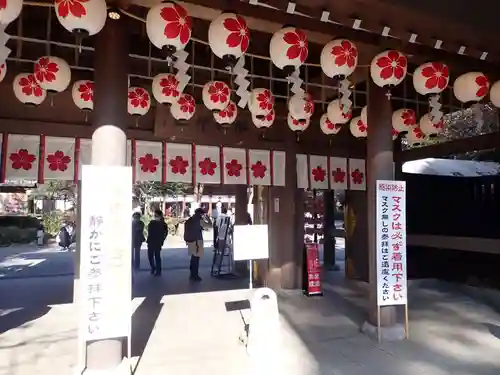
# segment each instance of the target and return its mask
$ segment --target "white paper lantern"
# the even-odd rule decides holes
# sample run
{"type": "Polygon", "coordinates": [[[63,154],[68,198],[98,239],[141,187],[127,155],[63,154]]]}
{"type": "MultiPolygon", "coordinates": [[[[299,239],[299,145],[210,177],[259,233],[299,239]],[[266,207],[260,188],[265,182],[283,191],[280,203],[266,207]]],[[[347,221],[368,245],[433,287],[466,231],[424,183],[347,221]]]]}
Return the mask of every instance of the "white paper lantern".
{"type": "Polygon", "coordinates": [[[2,63],[1,65],[0,63],[0,81],[1,83],[4,79],[6,75],[7,71],[7,65],[6,63],[2,63]]]}
{"type": "Polygon", "coordinates": [[[310,123],[310,119],[305,119],[299,120],[292,117],[291,114],[288,114],[287,121],[287,123],[290,129],[295,132],[301,132],[305,131],[308,127],[310,123]]]}
{"type": "Polygon", "coordinates": [[[222,59],[226,59],[230,58],[233,62],[244,54],[248,49],[250,41],[250,34],[246,22],[243,17],[233,13],[222,13],[212,21],[209,28],[208,37],[209,44],[213,53],[218,57],[222,59]]]}
{"type": "Polygon", "coordinates": [[[296,119],[309,119],[313,115],[314,111],[314,102],[311,95],[307,93],[303,94],[296,94],[291,97],[288,104],[288,109],[292,117],[296,119]]]}
{"type": "Polygon", "coordinates": [[[165,48],[165,50],[169,56],[179,50],[183,50],[191,38],[192,27],[191,29],[191,19],[185,8],[176,3],[170,2],[163,2],[152,7],[148,12],[146,20],[146,31],[149,39],[153,45],[159,49],[165,48]]]}
{"type": "Polygon", "coordinates": [[[361,116],[360,114],[361,119],[364,123],[368,123],[367,118],[367,106],[364,106],[361,111],[361,116]]]}
{"type": "Polygon", "coordinates": [[[395,86],[401,83],[404,79],[407,73],[407,59],[405,55],[395,50],[388,50],[376,55],[372,61],[370,67],[370,73],[373,81],[378,87],[395,86]]]}
{"type": "MultiPolygon", "coordinates": [[[[491,86],[490,91],[490,100],[495,107],[500,107],[500,81],[497,81],[491,86]]],[[[0,73],[0,78],[1,76],[1,71],[0,73]]],[[[1,82],[1,78],[0,80],[1,82]]]]}
{"type": "Polygon", "coordinates": [[[286,67],[292,67],[296,68],[301,66],[307,58],[308,54],[308,40],[304,31],[294,27],[285,27],[274,33],[270,42],[270,56],[272,61],[277,68],[282,69],[286,67]]]}
{"type": "Polygon", "coordinates": [[[327,135],[334,135],[338,133],[341,129],[341,125],[332,123],[328,118],[327,114],[325,112],[320,119],[320,127],[323,133],[327,135]]]}
{"type": "Polygon", "coordinates": [[[447,65],[439,62],[429,62],[418,66],[413,75],[413,84],[416,92],[422,95],[438,94],[445,90],[449,83],[449,69],[447,65]]]}
{"type": "Polygon", "coordinates": [[[324,47],[321,53],[320,62],[323,71],[325,75],[331,78],[336,77],[346,77],[352,74],[356,68],[358,63],[358,52],[354,43],[346,39],[335,39],[324,46],[324,47]]]}
{"type": "Polygon", "coordinates": [[[39,84],[37,83],[33,74],[29,73],[18,74],[14,79],[13,84],[13,90],[16,97],[19,101],[25,104],[39,105],[44,101],[47,95],[47,92],[41,88],[39,84]]]}
{"type": "Polygon", "coordinates": [[[269,128],[273,123],[275,119],[275,111],[271,110],[267,115],[263,116],[256,116],[252,114],[252,120],[254,124],[257,128],[269,128]]]}
{"type": "Polygon", "coordinates": [[[238,111],[236,104],[232,101],[229,101],[229,103],[226,107],[226,108],[221,111],[217,112],[214,112],[213,117],[214,115],[214,120],[219,124],[233,124],[237,117],[238,111]]]}
{"type": "Polygon", "coordinates": [[[176,101],[171,105],[170,110],[172,115],[175,120],[184,121],[190,120],[194,116],[196,108],[196,104],[194,98],[190,94],[182,93],[177,101],[176,101]]]}
{"type": "Polygon", "coordinates": [[[392,127],[399,133],[406,134],[410,129],[416,125],[416,113],[411,109],[404,108],[394,111],[392,117],[392,127]]]}
{"type": "Polygon", "coordinates": [[[151,105],[151,99],[148,91],[143,88],[139,87],[130,87],[128,90],[128,104],[127,108],[129,114],[138,116],[142,116],[146,114],[149,110],[151,105]]]}
{"type": "Polygon", "coordinates": [[[212,111],[220,111],[226,108],[230,100],[231,90],[228,85],[224,82],[220,81],[212,81],[205,84],[202,91],[203,102],[208,109],[212,111]]]}
{"type": "Polygon", "coordinates": [[[458,77],[455,81],[453,85],[453,91],[455,96],[459,101],[463,103],[472,102],[477,102],[481,100],[488,94],[489,86],[489,82],[487,77],[483,73],[479,72],[470,72],[462,75],[458,77]]]}
{"type": "Polygon", "coordinates": [[[19,17],[23,6],[23,0],[0,0],[0,24],[8,25],[9,24],[19,17]]]}
{"type": "Polygon", "coordinates": [[[87,80],[76,81],[73,85],[72,90],[72,97],[75,104],[79,109],[86,110],[93,110],[94,102],[94,82],[87,80]]]}
{"type": "Polygon", "coordinates": [[[179,82],[174,74],[167,73],[163,73],[155,76],[153,80],[152,87],[152,92],[155,99],[158,103],[165,104],[171,104],[178,100],[180,96],[179,87],[179,82]]]}
{"type": "Polygon", "coordinates": [[[274,109],[275,97],[269,89],[261,88],[256,88],[251,91],[248,104],[248,108],[254,117],[255,116],[261,118],[265,117],[268,113],[274,109]]]}
{"type": "Polygon", "coordinates": [[[396,140],[400,133],[396,130],[393,127],[392,130],[392,139],[395,140],[396,140]]]}
{"type": "Polygon", "coordinates": [[[430,119],[432,119],[430,112],[421,117],[419,124],[420,129],[423,134],[428,137],[433,137],[438,135],[439,134],[443,133],[444,129],[444,123],[443,119],[439,119],[441,120],[437,122],[434,122],[430,119]]]}
{"type": "Polygon", "coordinates": [[[329,103],[328,107],[327,108],[327,114],[328,118],[332,123],[337,124],[344,124],[348,122],[352,117],[352,110],[351,110],[346,114],[345,114],[342,109],[343,107],[339,100],[337,99],[329,103]]]}
{"type": "Polygon", "coordinates": [[[52,56],[44,56],[35,61],[34,72],[34,77],[41,88],[49,92],[56,92],[58,93],[64,91],[69,86],[71,79],[71,70],[66,61],[58,57],[52,56]]]}
{"type": "Polygon", "coordinates": [[[80,34],[92,36],[100,32],[104,26],[107,18],[107,6],[105,0],[56,0],[54,3],[54,7],[58,21],[66,30],[80,34]]]}
{"type": "Polygon", "coordinates": [[[407,141],[408,144],[412,146],[418,146],[422,145],[425,141],[425,136],[421,130],[419,126],[415,126],[407,133],[405,137],[407,141]]]}
{"type": "Polygon", "coordinates": [[[360,116],[353,118],[350,123],[350,130],[352,135],[357,138],[363,138],[367,137],[367,132],[368,128],[367,124],[363,122],[360,116]]]}

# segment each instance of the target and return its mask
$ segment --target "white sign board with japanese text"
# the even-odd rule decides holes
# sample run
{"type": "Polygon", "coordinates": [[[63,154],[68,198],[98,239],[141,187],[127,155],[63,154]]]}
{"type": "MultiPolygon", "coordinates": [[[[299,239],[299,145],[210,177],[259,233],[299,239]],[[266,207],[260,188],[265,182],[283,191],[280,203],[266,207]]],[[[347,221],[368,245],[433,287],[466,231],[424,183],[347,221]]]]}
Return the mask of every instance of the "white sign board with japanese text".
{"type": "Polygon", "coordinates": [[[389,181],[377,180],[376,200],[377,228],[377,298],[379,306],[398,305],[403,305],[407,303],[407,280],[406,237],[406,186],[405,181],[389,181]]]}
{"type": "Polygon", "coordinates": [[[99,166],[83,165],[82,169],[81,208],[81,223],[80,304],[82,313],[79,323],[81,340],[87,341],[101,339],[129,336],[131,328],[131,223],[132,202],[131,198],[132,184],[132,168],[119,166],[99,166]]]}
{"type": "Polygon", "coordinates": [[[268,225],[234,225],[233,246],[233,255],[235,261],[247,260],[268,259],[269,257],[268,234],[268,225]]]}

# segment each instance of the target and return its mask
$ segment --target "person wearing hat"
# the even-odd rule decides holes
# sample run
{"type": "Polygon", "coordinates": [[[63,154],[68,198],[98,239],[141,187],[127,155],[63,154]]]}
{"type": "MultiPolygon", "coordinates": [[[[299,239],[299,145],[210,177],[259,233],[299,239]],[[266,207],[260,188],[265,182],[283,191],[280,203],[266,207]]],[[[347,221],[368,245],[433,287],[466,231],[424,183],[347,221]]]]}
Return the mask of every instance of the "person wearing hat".
{"type": "Polygon", "coordinates": [[[204,210],[202,208],[198,208],[190,218],[185,222],[184,239],[188,247],[188,253],[190,256],[190,280],[195,281],[200,281],[202,280],[199,274],[199,265],[200,257],[202,257],[204,252],[203,231],[212,228],[212,224],[210,220],[206,215],[204,210]]]}

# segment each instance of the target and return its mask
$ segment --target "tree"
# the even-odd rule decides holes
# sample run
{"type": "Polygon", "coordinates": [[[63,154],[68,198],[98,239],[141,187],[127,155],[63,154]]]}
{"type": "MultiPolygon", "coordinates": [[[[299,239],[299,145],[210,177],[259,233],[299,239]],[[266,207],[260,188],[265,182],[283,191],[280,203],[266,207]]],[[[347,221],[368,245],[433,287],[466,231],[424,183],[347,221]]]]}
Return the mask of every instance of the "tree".
{"type": "Polygon", "coordinates": [[[37,185],[37,187],[29,192],[29,198],[32,199],[44,200],[44,212],[53,210],[55,205],[54,200],[61,200],[71,203],[72,207],[76,207],[77,203],[77,187],[70,181],[50,180],[43,184],[37,185]]]}
{"type": "Polygon", "coordinates": [[[154,198],[176,197],[179,196],[184,195],[186,191],[186,187],[184,183],[172,182],[164,184],[159,182],[138,182],[133,187],[133,193],[135,197],[141,206],[145,208],[148,213],[151,208],[149,204],[150,200],[154,198]]]}

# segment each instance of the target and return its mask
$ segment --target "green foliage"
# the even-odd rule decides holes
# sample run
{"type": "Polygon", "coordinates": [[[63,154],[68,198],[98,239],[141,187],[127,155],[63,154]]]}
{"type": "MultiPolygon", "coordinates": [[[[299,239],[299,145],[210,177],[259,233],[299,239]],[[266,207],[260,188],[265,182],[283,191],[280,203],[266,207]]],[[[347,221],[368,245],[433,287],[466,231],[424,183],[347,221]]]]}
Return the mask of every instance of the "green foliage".
{"type": "Polygon", "coordinates": [[[13,226],[9,226],[5,227],[0,227],[0,245],[19,244],[24,244],[36,241],[37,229],[35,228],[21,228],[13,226]]]}
{"type": "Polygon", "coordinates": [[[39,199],[60,200],[64,200],[69,201],[76,205],[77,195],[77,188],[72,182],[68,181],[51,180],[42,185],[38,185],[35,189],[31,190],[30,194],[30,198],[39,199]]]}
{"type": "Polygon", "coordinates": [[[40,223],[39,219],[33,216],[0,216],[0,227],[8,227],[29,228],[33,228],[37,229],[40,223]]]}
{"type": "Polygon", "coordinates": [[[55,210],[49,213],[44,214],[42,217],[43,224],[45,228],[45,232],[51,235],[57,235],[63,224],[64,220],[64,214],[60,211],[55,210]]]}
{"type": "Polygon", "coordinates": [[[174,197],[185,194],[186,190],[185,184],[173,182],[164,184],[160,182],[140,182],[135,184],[133,188],[133,192],[135,196],[143,206],[150,198],[172,196],[174,197]]]}

